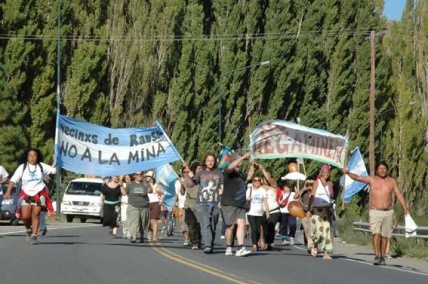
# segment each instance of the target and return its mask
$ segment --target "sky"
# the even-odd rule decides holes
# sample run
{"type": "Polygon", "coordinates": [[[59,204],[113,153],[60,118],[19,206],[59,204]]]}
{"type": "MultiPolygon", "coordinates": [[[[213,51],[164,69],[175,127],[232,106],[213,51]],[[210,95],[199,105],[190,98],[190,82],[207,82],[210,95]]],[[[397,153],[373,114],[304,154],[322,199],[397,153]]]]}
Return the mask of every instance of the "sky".
{"type": "Polygon", "coordinates": [[[397,21],[401,19],[402,12],[405,6],[406,0],[385,0],[384,11],[384,13],[383,13],[388,20],[397,20],[397,21]]]}

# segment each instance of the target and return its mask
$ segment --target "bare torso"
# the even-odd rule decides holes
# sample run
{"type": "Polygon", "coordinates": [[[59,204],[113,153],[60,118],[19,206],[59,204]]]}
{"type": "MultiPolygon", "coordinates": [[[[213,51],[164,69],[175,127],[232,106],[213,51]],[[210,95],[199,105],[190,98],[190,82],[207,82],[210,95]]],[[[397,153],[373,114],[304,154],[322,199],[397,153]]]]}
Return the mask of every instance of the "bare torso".
{"type": "Polygon", "coordinates": [[[374,176],[371,180],[370,185],[371,185],[370,194],[370,208],[385,209],[392,207],[392,194],[394,191],[395,182],[392,178],[388,177],[382,178],[378,176],[374,176]]]}

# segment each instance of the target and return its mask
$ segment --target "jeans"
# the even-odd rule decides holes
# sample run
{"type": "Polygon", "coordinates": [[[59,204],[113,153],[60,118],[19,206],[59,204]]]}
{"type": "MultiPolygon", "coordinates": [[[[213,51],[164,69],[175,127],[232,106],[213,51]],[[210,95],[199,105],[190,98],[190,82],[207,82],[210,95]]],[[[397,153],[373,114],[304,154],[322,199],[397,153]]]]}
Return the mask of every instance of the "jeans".
{"type": "Polygon", "coordinates": [[[41,211],[39,217],[39,230],[43,230],[46,229],[46,216],[47,212],[41,211]]]}
{"type": "Polygon", "coordinates": [[[288,213],[281,213],[280,232],[282,238],[286,236],[290,237],[295,238],[296,231],[297,227],[296,222],[296,217],[295,217],[288,213]]]}
{"type": "Polygon", "coordinates": [[[209,247],[214,248],[214,243],[216,232],[216,228],[219,218],[220,214],[220,210],[216,205],[209,203],[197,203],[197,217],[201,227],[201,233],[203,242],[205,247],[209,247]]]}

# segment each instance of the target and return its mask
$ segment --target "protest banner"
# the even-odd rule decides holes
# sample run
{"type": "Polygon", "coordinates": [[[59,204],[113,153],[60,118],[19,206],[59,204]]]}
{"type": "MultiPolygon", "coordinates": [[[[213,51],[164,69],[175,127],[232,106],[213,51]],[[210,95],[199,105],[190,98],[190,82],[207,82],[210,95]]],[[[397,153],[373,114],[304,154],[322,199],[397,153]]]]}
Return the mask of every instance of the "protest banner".
{"type": "Polygon", "coordinates": [[[59,114],[59,121],[57,125],[57,138],[55,144],[55,152],[57,165],[66,170],[83,174],[91,174],[99,176],[106,176],[127,174],[154,168],[180,159],[179,154],[159,125],[155,127],[141,128],[109,128],[82,121],[59,114]]]}
{"type": "Polygon", "coordinates": [[[286,121],[278,120],[271,120],[260,123],[250,135],[250,150],[254,159],[300,158],[305,158],[315,160],[338,167],[343,167],[345,159],[346,151],[348,144],[348,139],[344,136],[333,134],[324,130],[311,128],[286,121]]]}

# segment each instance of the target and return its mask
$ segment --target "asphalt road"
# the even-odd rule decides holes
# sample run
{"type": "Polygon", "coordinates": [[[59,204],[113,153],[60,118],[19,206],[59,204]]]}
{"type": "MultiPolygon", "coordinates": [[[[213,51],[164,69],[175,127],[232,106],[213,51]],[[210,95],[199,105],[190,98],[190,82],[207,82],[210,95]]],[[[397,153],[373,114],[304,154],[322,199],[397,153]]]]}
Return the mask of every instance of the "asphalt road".
{"type": "MultiPolygon", "coordinates": [[[[212,255],[206,255],[201,251],[193,251],[188,247],[182,247],[183,240],[178,232],[172,237],[164,237],[159,244],[132,244],[126,239],[111,239],[107,229],[97,224],[61,223],[54,225],[50,225],[48,233],[45,237],[40,237],[37,245],[30,245],[25,241],[24,226],[0,225],[0,283],[5,284],[29,283],[58,284],[78,283],[82,284],[153,283],[246,283],[344,283],[349,284],[374,283],[379,284],[428,283],[428,273],[408,267],[389,264],[385,267],[373,266],[369,262],[342,254],[333,254],[333,260],[323,260],[321,256],[314,258],[306,253],[302,246],[276,246],[272,252],[260,251],[247,257],[225,256],[223,240],[217,239],[218,246],[212,255]]],[[[366,257],[372,259],[371,254],[366,257]]]]}

